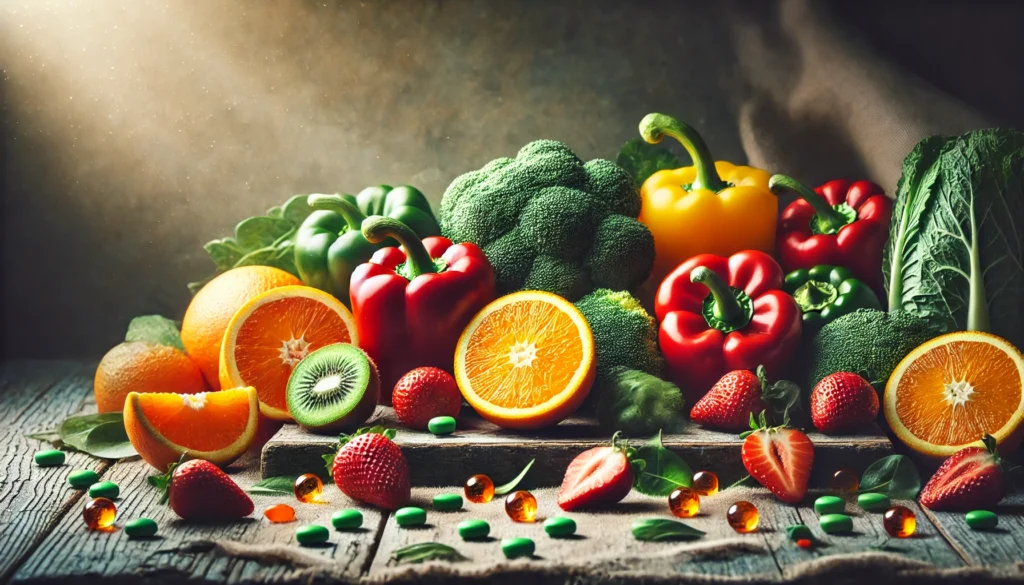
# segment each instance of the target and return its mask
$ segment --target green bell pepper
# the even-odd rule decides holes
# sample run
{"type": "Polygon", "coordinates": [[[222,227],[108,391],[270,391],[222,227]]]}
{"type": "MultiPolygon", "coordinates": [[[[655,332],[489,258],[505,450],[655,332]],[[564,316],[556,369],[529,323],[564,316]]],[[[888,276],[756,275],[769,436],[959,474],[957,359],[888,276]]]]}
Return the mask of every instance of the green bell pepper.
{"type": "Polygon", "coordinates": [[[330,293],[350,307],[349,284],[351,274],[359,265],[367,262],[379,248],[399,245],[392,238],[380,243],[371,243],[362,236],[361,223],[368,215],[383,215],[399,220],[408,226],[421,238],[440,235],[440,230],[426,197],[412,186],[393,187],[382,185],[367,188],[355,196],[344,194],[315,194],[308,197],[308,205],[315,209],[299,227],[295,240],[295,264],[303,283],[330,293]]]}
{"type": "Polygon", "coordinates": [[[852,272],[844,267],[821,265],[808,269],[796,270],[786,275],[783,284],[784,290],[793,297],[801,311],[804,336],[808,338],[816,334],[823,326],[839,317],[860,309],[869,309],[882,310],[879,300],[869,285],[853,277],[852,272]]]}

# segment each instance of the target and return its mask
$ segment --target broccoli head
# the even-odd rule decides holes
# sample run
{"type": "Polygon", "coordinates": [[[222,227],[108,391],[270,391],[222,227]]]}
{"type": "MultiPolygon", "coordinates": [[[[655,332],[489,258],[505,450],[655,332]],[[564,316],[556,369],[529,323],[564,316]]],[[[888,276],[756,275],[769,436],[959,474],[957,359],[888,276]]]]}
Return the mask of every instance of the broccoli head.
{"type": "Polygon", "coordinates": [[[657,345],[657,327],[654,320],[634,297],[626,291],[614,291],[606,289],[597,289],[579,300],[576,305],[590,325],[594,339],[598,379],[604,379],[615,367],[623,367],[658,376],[662,374],[664,364],[657,345]]]}
{"type": "Polygon", "coordinates": [[[454,241],[475,243],[482,248],[494,268],[498,290],[503,294],[526,288],[553,292],[573,301],[596,287],[631,289],[642,283],[649,275],[654,259],[653,237],[647,228],[636,220],[640,209],[640,196],[631,177],[611,161],[597,159],[584,163],[563,143],[551,140],[538,140],[523,147],[514,159],[503,158],[492,161],[480,169],[458,176],[446,190],[440,205],[439,218],[443,234],[454,241]]]}
{"type": "Polygon", "coordinates": [[[936,335],[926,319],[904,311],[887,312],[867,309],[861,309],[832,321],[823,327],[811,341],[808,354],[810,360],[804,387],[809,390],[828,375],[841,371],[857,373],[870,382],[881,393],[890,376],[902,359],[918,346],[936,335]]]}

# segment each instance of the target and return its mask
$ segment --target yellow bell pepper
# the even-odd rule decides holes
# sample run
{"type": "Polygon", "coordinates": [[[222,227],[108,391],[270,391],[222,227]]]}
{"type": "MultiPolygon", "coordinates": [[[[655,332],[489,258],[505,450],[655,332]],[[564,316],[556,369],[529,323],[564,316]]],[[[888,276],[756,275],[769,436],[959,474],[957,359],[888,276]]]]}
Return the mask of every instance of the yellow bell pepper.
{"type": "Polygon", "coordinates": [[[724,161],[714,162],[704,141],[693,128],[667,115],[653,113],[644,117],[639,126],[641,135],[648,143],[657,144],[666,135],[678,140],[691,156],[695,166],[659,171],[650,176],[641,187],[642,206],[639,220],[646,225],[654,236],[656,256],[651,277],[655,285],[682,262],[695,255],[708,253],[726,257],[743,250],[756,249],[770,254],[774,252],[778,204],[777,198],[768,188],[770,173],[758,168],[734,165],[724,161]]]}

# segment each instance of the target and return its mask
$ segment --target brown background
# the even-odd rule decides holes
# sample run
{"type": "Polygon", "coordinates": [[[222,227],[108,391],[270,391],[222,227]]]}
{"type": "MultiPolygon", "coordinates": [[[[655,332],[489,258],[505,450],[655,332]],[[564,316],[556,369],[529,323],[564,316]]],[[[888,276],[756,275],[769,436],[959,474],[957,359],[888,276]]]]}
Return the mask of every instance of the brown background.
{"type": "MultiPolygon", "coordinates": [[[[185,283],[204,277],[212,269],[201,244],[229,233],[234,224],[298,193],[358,190],[371,183],[415,184],[436,202],[452,177],[541,137],[564,140],[582,157],[613,157],[644,114],[654,110],[678,115],[701,129],[718,159],[760,161],[767,155],[743,138],[742,116],[765,77],[784,90],[806,61],[793,15],[807,7],[751,2],[497,2],[443,1],[234,3],[230,2],[0,0],[0,58],[3,285],[3,355],[97,357],[120,340],[131,316],[155,312],[180,319],[189,298],[185,283]]],[[[959,132],[980,121],[1024,127],[1024,42],[1020,33],[1024,2],[886,2],[877,0],[813,5],[836,28],[820,29],[818,36],[863,47],[845,66],[878,68],[873,59],[894,64],[900,73],[889,78],[933,91],[921,106],[938,105],[929,124],[912,126],[895,146],[904,153],[924,130],[959,132]]],[[[826,128],[773,144],[793,156],[793,174],[812,184],[834,173],[867,175],[892,189],[900,157],[887,155],[882,165],[866,163],[871,145],[844,143],[845,133],[826,128]]],[[[857,104],[858,87],[832,88],[857,104]]],[[[828,55],[815,77],[830,83],[828,55]]],[[[781,118],[773,126],[781,136],[790,119],[781,118]]]]}

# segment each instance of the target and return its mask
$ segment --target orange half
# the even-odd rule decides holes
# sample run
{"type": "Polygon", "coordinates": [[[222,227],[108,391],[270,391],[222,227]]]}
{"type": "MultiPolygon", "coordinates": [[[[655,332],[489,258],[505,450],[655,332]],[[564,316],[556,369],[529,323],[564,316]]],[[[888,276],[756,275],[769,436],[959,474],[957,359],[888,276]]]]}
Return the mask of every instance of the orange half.
{"type": "Polygon", "coordinates": [[[532,429],[558,423],[576,410],[590,391],[595,375],[594,347],[592,333],[582,313],[568,301],[554,294],[536,291],[521,291],[495,300],[477,314],[461,335],[455,354],[455,376],[464,398],[482,417],[503,428],[532,429]]]}
{"type": "Polygon", "coordinates": [[[130,442],[143,459],[163,473],[169,464],[178,461],[184,453],[193,458],[205,459],[221,466],[226,465],[245,453],[255,437],[258,425],[259,405],[256,390],[250,387],[194,394],[154,393],[128,393],[124,409],[124,423],[130,442]]]}
{"type": "Polygon", "coordinates": [[[304,286],[285,286],[264,292],[244,304],[236,313],[226,329],[221,348],[219,376],[222,387],[254,386],[259,396],[260,410],[266,417],[277,420],[292,420],[287,410],[286,389],[288,380],[295,365],[310,353],[322,347],[336,343],[358,344],[352,314],[341,302],[331,295],[318,289],[304,286]]]}
{"type": "Polygon", "coordinates": [[[1022,437],[1024,413],[1024,356],[1006,340],[990,334],[977,332],[957,332],[938,337],[923,344],[906,356],[892,374],[886,386],[884,397],[884,410],[887,422],[900,440],[919,453],[936,457],[947,457],[970,444],[978,444],[983,435],[990,434],[997,440],[1001,450],[1012,450],[1018,446],[1022,437]]]}

